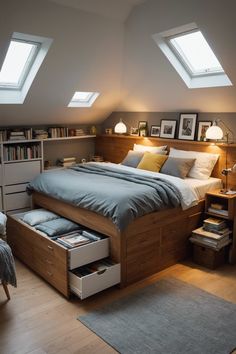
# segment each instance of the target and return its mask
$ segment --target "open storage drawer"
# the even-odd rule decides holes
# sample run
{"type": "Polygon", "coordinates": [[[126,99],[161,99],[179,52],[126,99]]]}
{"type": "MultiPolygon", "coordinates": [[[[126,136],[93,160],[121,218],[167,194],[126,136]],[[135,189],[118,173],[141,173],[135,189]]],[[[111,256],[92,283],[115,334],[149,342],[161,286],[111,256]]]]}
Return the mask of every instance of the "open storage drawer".
{"type": "MultiPolygon", "coordinates": [[[[100,270],[94,270],[91,274],[83,275],[83,270],[80,275],[80,270],[84,268],[84,267],[69,272],[69,279],[70,287],[71,291],[77,295],[82,299],[84,299],[92,295],[112,286],[120,283],[120,264],[115,264],[109,261],[110,265],[106,260],[104,268],[100,270]]],[[[103,260],[98,263],[103,264],[103,260]]],[[[90,267],[93,267],[93,264],[91,264],[90,267]]]]}

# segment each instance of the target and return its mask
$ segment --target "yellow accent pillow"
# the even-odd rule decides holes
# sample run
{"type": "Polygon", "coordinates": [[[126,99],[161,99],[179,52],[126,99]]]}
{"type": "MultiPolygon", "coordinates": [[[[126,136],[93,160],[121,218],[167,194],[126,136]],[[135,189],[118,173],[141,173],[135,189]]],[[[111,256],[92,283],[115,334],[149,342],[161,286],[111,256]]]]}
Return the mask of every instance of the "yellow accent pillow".
{"type": "Polygon", "coordinates": [[[164,155],[161,155],[148,152],[145,152],[143,157],[139,164],[138,164],[137,168],[140,169],[156,172],[159,172],[162,166],[165,162],[167,160],[168,156],[164,155]]]}

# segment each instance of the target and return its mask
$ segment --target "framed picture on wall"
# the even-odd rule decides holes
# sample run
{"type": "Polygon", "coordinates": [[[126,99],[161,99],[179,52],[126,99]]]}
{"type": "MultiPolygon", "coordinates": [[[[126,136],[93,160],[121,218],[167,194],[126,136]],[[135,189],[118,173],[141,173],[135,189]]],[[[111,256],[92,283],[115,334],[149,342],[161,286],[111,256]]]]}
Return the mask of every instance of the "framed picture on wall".
{"type": "Polygon", "coordinates": [[[206,141],[206,132],[208,128],[212,125],[212,122],[210,121],[200,121],[198,124],[197,140],[200,141],[206,141]]]}
{"type": "Polygon", "coordinates": [[[160,126],[152,125],[151,127],[150,136],[153,137],[160,137],[160,126]]]}
{"type": "Polygon", "coordinates": [[[139,136],[139,128],[137,127],[131,127],[130,130],[130,135],[135,136],[139,136]]]}
{"type": "Polygon", "coordinates": [[[196,113],[181,113],[180,116],[179,126],[178,139],[187,140],[194,140],[196,128],[197,118],[198,114],[196,113]]]}
{"type": "Polygon", "coordinates": [[[138,127],[139,129],[139,136],[141,136],[146,137],[147,135],[147,125],[148,127],[147,121],[139,121],[138,127]]]}
{"type": "Polygon", "coordinates": [[[175,134],[176,130],[177,122],[176,120],[161,120],[160,132],[160,136],[161,138],[165,138],[174,139],[175,138],[175,134]]]}

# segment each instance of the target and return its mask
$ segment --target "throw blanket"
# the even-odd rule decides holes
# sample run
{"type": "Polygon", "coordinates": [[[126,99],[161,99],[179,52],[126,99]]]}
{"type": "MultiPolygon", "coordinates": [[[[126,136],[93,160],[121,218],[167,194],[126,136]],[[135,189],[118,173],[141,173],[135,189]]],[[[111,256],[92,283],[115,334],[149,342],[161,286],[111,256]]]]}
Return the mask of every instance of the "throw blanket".
{"type": "Polygon", "coordinates": [[[4,241],[0,239],[0,280],[1,280],[16,287],[17,285],[15,270],[15,266],[14,259],[12,255],[11,249],[8,244],[4,241]]]}
{"type": "Polygon", "coordinates": [[[129,171],[120,171],[109,166],[99,166],[91,164],[82,164],[70,169],[59,171],[41,174],[26,187],[30,193],[34,190],[83,208],[93,211],[111,219],[114,224],[121,230],[125,229],[130,222],[136,218],[152,212],[167,208],[179,206],[181,202],[181,197],[178,189],[174,184],[159,177],[148,177],[144,175],[138,175],[129,171]]]}

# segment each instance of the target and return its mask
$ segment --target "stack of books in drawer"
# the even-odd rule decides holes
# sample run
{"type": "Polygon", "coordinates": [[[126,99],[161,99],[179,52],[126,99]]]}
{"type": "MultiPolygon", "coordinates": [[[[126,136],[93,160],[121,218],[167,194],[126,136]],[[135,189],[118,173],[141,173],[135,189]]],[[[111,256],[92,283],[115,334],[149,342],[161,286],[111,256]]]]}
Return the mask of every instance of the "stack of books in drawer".
{"type": "Polygon", "coordinates": [[[215,250],[218,251],[230,243],[231,243],[230,235],[232,232],[224,220],[219,219],[215,218],[209,218],[205,220],[203,226],[197,229],[192,232],[192,236],[190,237],[190,241],[195,244],[206,246],[215,250]]]}

